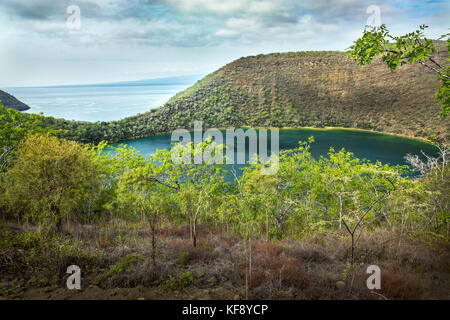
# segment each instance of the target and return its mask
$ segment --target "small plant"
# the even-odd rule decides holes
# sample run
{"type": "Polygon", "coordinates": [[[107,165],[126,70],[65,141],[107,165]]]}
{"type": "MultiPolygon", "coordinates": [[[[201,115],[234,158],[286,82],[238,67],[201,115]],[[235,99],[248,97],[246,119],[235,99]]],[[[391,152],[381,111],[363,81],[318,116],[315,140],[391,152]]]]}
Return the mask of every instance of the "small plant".
{"type": "Polygon", "coordinates": [[[347,280],[348,276],[349,273],[352,266],[350,262],[347,261],[346,266],[343,271],[342,274],[342,280],[345,281],[347,280]]]}
{"type": "Polygon", "coordinates": [[[164,282],[163,282],[162,286],[173,291],[180,291],[189,286],[195,283],[195,279],[192,274],[188,271],[187,272],[183,273],[179,276],[178,277],[170,276],[170,278],[164,282]]]}
{"type": "Polygon", "coordinates": [[[104,274],[102,278],[105,279],[109,278],[109,279],[113,281],[114,280],[121,274],[127,271],[130,267],[131,266],[136,263],[141,259],[143,258],[142,255],[136,254],[130,254],[119,260],[116,264],[111,267],[109,271],[104,274]]]}
{"type": "Polygon", "coordinates": [[[182,266],[186,266],[192,260],[192,256],[190,252],[188,251],[183,251],[178,254],[177,263],[182,266]]]}

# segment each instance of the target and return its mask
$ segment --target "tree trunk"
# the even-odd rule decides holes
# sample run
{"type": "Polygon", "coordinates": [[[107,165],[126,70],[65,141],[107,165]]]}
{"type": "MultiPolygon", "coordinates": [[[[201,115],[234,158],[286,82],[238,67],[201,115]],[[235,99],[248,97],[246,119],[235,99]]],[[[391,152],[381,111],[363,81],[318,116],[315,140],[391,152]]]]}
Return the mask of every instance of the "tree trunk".
{"type": "Polygon", "coordinates": [[[193,231],[192,222],[192,218],[193,217],[189,216],[189,226],[190,240],[193,241],[193,231]]]}
{"type": "Polygon", "coordinates": [[[152,252],[151,256],[153,265],[155,268],[156,264],[156,240],[155,229],[154,222],[151,227],[152,237],[151,242],[152,248],[152,252]]]}
{"type": "Polygon", "coordinates": [[[152,250],[151,252],[151,256],[153,267],[156,267],[156,223],[157,223],[156,219],[157,219],[155,215],[153,214],[152,216],[148,218],[149,224],[150,222],[151,236],[151,246],[152,250]]]}
{"type": "Polygon", "coordinates": [[[192,234],[193,238],[192,237],[193,243],[194,248],[196,248],[197,241],[196,228],[196,220],[194,220],[193,227],[192,232],[193,230],[192,234]]]}
{"type": "Polygon", "coordinates": [[[351,253],[351,266],[353,266],[354,260],[354,253],[355,247],[354,238],[354,234],[352,234],[351,237],[352,242],[351,253]]]}
{"type": "Polygon", "coordinates": [[[51,210],[52,210],[55,216],[55,223],[57,233],[62,231],[62,219],[60,213],[59,207],[54,204],[51,205],[51,210]]]}
{"type": "Polygon", "coordinates": [[[194,216],[193,219],[192,233],[193,237],[193,245],[195,249],[197,242],[197,238],[196,227],[197,221],[201,206],[202,192],[200,192],[196,211],[194,216]]]}
{"type": "Polygon", "coordinates": [[[59,232],[63,231],[62,230],[62,220],[58,215],[56,222],[56,230],[59,232]]]}
{"type": "Polygon", "coordinates": [[[252,273],[252,239],[250,236],[249,243],[249,277],[251,283],[252,273]]]}

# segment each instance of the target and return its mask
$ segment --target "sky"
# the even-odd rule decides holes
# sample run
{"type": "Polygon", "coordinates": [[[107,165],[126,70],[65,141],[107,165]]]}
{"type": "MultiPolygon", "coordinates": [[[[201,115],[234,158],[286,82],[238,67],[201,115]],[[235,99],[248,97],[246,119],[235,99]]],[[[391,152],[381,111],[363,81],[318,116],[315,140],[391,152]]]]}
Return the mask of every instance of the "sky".
{"type": "Polygon", "coordinates": [[[366,24],[386,24],[393,34],[398,35],[416,30],[420,24],[429,25],[425,35],[432,39],[450,31],[450,1],[394,0],[188,0],[0,0],[0,87],[83,84],[125,81],[195,74],[207,74],[240,57],[264,53],[315,50],[345,50],[361,35],[366,24]]]}

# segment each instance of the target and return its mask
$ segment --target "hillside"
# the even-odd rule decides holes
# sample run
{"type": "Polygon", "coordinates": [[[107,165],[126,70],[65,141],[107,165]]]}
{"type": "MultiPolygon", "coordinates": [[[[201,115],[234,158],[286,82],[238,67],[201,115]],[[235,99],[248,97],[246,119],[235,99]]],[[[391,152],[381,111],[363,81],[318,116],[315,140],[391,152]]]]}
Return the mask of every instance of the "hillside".
{"type": "Polygon", "coordinates": [[[12,108],[20,111],[24,111],[30,109],[30,107],[24,103],[20,101],[13,96],[4,91],[0,90],[0,100],[4,106],[8,108],[12,108]]]}
{"type": "MultiPolygon", "coordinates": [[[[185,91],[178,94],[160,108],[113,122],[98,122],[94,124],[64,121],[64,126],[69,130],[68,137],[85,142],[96,142],[104,139],[113,142],[139,138],[172,131],[177,128],[192,128],[194,120],[204,120],[204,127],[237,127],[241,126],[300,127],[304,126],[321,127],[330,126],[366,129],[415,137],[421,137],[435,141],[449,141],[449,119],[440,119],[440,106],[434,104],[434,95],[439,85],[435,75],[419,65],[405,65],[395,72],[390,72],[383,62],[378,60],[369,66],[361,66],[347,58],[344,52],[294,52],[253,56],[239,59],[210,74],[185,91]]],[[[444,52],[438,60],[443,62],[448,53],[444,52]]]]}

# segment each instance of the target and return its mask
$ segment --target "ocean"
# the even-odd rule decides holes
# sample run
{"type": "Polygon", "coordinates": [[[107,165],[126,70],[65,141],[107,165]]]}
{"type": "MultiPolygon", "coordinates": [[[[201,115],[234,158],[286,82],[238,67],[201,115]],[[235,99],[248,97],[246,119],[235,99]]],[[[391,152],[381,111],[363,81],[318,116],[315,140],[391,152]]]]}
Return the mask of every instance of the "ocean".
{"type": "Polygon", "coordinates": [[[129,85],[117,86],[75,86],[53,87],[16,87],[4,88],[3,90],[13,95],[18,99],[30,106],[29,113],[38,113],[43,112],[45,116],[52,116],[56,118],[62,118],[70,120],[94,121],[106,121],[117,120],[153,109],[162,105],[177,93],[186,89],[194,83],[190,84],[178,85],[143,85],[133,86],[129,85]]]}

